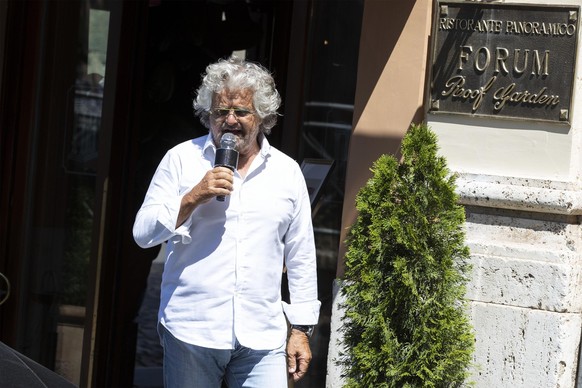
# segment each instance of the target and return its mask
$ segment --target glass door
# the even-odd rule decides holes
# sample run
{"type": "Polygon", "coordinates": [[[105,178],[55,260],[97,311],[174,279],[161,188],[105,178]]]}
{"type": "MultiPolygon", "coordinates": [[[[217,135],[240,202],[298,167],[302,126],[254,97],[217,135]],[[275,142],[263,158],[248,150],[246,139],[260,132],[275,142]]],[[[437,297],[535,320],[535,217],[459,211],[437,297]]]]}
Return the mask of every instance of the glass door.
{"type": "Polygon", "coordinates": [[[3,251],[11,254],[0,262],[12,286],[10,298],[0,309],[3,325],[3,336],[8,338],[16,350],[63,376],[75,384],[81,384],[82,359],[91,343],[84,341],[91,313],[86,307],[92,303],[96,273],[92,270],[98,234],[95,222],[100,210],[98,165],[102,159],[110,157],[107,152],[102,152],[100,139],[107,130],[102,120],[102,111],[108,71],[108,43],[111,18],[110,2],[101,0],[12,3],[9,10],[18,21],[10,20],[6,32],[8,38],[20,39],[27,49],[15,52],[14,61],[21,61],[21,70],[10,75],[19,81],[4,76],[19,102],[14,104],[14,128],[4,128],[11,134],[2,137],[13,144],[13,160],[8,152],[2,155],[2,163],[12,163],[13,169],[3,182],[4,188],[10,191],[8,219],[1,221],[7,233],[3,238],[3,251]]]}
{"type": "Polygon", "coordinates": [[[299,155],[298,160],[319,159],[334,161],[334,166],[326,185],[322,188],[321,197],[313,210],[313,221],[318,262],[319,297],[322,303],[319,323],[311,341],[313,357],[308,374],[303,381],[298,383],[297,387],[319,387],[325,385],[333,295],[333,282],[336,277],[338,250],[340,243],[340,234],[349,144],[351,137],[361,27],[364,3],[358,0],[346,0],[342,1],[312,1],[309,16],[309,27],[307,31],[306,57],[304,71],[305,82],[303,92],[302,122],[300,126],[299,155]]]}

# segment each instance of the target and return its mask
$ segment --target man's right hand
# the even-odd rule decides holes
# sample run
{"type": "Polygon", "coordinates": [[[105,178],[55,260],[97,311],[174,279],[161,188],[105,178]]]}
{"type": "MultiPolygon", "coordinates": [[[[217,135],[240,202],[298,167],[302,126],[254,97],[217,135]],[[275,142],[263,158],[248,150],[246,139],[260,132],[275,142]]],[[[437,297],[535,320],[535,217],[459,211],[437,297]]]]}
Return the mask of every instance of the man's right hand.
{"type": "Polygon", "coordinates": [[[206,173],[200,182],[196,185],[182,198],[180,210],[176,224],[176,228],[182,225],[195,209],[201,204],[209,202],[213,198],[220,195],[230,195],[233,189],[234,173],[229,168],[223,167],[215,167],[206,173]]]}

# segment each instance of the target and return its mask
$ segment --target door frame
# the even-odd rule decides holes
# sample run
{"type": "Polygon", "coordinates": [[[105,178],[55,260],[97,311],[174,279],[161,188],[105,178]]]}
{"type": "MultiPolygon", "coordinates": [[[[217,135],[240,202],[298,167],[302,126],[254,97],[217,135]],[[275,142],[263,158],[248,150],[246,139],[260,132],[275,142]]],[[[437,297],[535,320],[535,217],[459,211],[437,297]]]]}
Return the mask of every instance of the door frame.
{"type": "Polygon", "coordinates": [[[89,387],[116,386],[132,386],[135,353],[136,329],[135,318],[150,265],[140,267],[137,271],[133,264],[145,261],[144,255],[133,242],[131,227],[135,215],[132,208],[137,144],[133,141],[139,128],[139,113],[143,83],[143,55],[145,51],[145,35],[147,31],[147,14],[149,2],[144,0],[122,2],[112,1],[108,46],[107,67],[102,114],[102,128],[108,128],[99,139],[99,151],[108,154],[109,158],[100,158],[97,170],[98,181],[96,202],[99,206],[99,211],[95,213],[92,255],[90,274],[92,298],[87,304],[87,323],[85,327],[83,360],[81,374],[81,385],[89,387]]]}
{"type": "Polygon", "coordinates": [[[23,269],[19,260],[26,255],[27,243],[22,232],[26,228],[27,210],[27,195],[30,191],[30,182],[26,173],[32,168],[29,163],[32,144],[32,129],[35,125],[36,111],[35,102],[38,96],[37,83],[41,69],[34,65],[39,62],[41,41],[40,30],[44,9],[42,3],[5,2],[2,9],[3,17],[6,22],[1,39],[2,57],[2,69],[0,85],[0,111],[5,113],[0,116],[0,162],[1,174],[0,207],[0,270],[11,282],[10,298],[0,307],[0,340],[9,346],[16,347],[18,340],[18,327],[21,315],[20,306],[20,285],[17,280],[21,278],[23,269]]]}

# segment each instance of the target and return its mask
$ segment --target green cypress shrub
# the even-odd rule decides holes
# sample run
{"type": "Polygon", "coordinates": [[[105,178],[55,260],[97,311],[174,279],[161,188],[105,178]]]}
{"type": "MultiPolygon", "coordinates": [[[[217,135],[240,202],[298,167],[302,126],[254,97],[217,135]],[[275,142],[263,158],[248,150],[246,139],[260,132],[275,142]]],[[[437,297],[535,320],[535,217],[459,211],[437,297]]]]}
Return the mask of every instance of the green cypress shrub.
{"type": "Polygon", "coordinates": [[[348,236],[342,292],[345,298],[343,326],[345,350],[340,361],[348,387],[457,387],[465,384],[474,348],[474,336],[467,310],[465,289],[470,269],[468,262],[469,250],[465,243],[464,226],[465,214],[455,191],[455,178],[447,168],[445,159],[437,155],[437,138],[428,126],[413,124],[403,139],[401,162],[388,155],[381,156],[374,164],[372,170],[373,176],[359,192],[356,199],[358,217],[348,236]]]}

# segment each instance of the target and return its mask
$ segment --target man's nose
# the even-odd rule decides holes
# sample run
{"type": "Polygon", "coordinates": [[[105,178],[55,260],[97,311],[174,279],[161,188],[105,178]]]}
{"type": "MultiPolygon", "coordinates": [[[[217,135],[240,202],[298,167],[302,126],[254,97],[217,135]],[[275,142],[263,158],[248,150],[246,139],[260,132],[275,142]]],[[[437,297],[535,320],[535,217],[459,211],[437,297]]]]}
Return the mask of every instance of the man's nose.
{"type": "Polygon", "coordinates": [[[239,122],[237,117],[231,109],[226,117],[226,119],[225,120],[228,125],[234,125],[239,122]]]}

